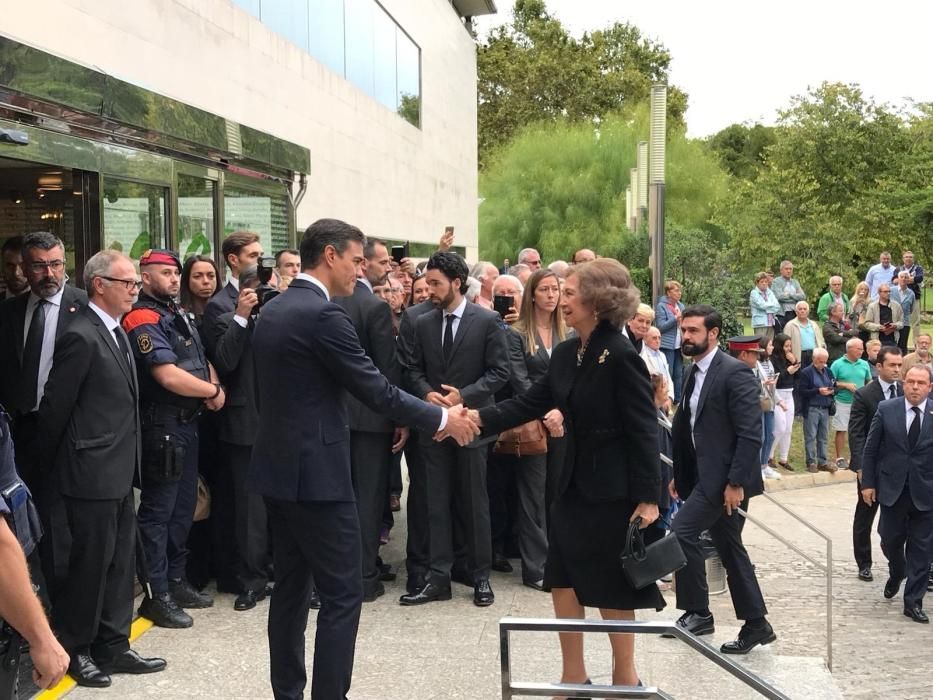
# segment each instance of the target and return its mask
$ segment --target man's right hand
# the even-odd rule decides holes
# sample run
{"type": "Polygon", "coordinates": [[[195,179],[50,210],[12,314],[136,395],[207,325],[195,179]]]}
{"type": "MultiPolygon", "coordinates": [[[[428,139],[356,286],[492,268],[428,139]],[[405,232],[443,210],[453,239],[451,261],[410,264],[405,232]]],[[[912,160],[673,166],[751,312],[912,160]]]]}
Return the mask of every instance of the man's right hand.
{"type": "Polygon", "coordinates": [[[464,446],[472,442],[474,438],[480,434],[480,430],[476,423],[472,421],[467,410],[461,405],[448,409],[447,422],[443,431],[439,431],[435,436],[435,440],[441,441],[447,437],[453,437],[460,446],[464,446]]]}
{"type": "Polygon", "coordinates": [[[431,391],[426,394],[425,399],[428,403],[447,408],[450,408],[452,405],[445,395],[439,392],[431,391]]]}
{"type": "Polygon", "coordinates": [[[863,488],[861,492],[863,500],[866,504],[866,505],[871,506],[876,500],[876,490],[872,488],[863,488]]]}
{"type": "Polygon", "coordinates": [[[258,297],[255,290],[250,288],[244,288],[240,290],[234,315],[248,319],[252,312],[252,310],[258,303],[258,297]]]}
{"type": "Polygon", "coordinates": [[[54,636],[49,632],[49,638],[41,644],[30,644],[30,656],[34,666],[32,675],[34,684],[41,689],[48,689],[58,684],[66,673],[70,660],[68,655],[54,636]]]}

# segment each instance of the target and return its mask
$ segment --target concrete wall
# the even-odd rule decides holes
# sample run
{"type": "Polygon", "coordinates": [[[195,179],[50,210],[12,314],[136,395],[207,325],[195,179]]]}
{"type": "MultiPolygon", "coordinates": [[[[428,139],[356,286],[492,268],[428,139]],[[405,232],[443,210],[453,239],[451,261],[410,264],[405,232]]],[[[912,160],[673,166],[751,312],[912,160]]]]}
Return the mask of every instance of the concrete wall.
{"type": "Polygon", "coordinates": [[[312,162],[308,192],[297,214],[300,228],[323,216],[346,219],[373,236],[431,242],[439,239],[445,225],[456,225],[456,244],[468,246],[468,255],[475,259],[477,241],[476,69],[474,44],[447,0],[381,0],[384,7],[421,48],[422,84],[422,129],[415,127],[227,0],[47,0],[41,3],[18,3],[4,13],[3,34],[84,65],[90,65],[141,86],[310,148],[312,162]]]}

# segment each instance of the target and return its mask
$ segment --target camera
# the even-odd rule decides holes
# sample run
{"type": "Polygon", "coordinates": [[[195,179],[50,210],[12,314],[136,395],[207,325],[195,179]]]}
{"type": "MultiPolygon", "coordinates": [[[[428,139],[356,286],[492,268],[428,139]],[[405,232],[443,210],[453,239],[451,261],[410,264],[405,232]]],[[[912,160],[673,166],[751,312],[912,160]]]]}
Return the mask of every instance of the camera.
{"type": "Polygon", "coordinates": [[[279,294],[279,290],[270,284],[276,265],[276,261],[274,257],[260,257],[257,263],[257,275],[260,285],[255,289],[259,301],[253,310],[254,316],[263,305],[279,294]]]}

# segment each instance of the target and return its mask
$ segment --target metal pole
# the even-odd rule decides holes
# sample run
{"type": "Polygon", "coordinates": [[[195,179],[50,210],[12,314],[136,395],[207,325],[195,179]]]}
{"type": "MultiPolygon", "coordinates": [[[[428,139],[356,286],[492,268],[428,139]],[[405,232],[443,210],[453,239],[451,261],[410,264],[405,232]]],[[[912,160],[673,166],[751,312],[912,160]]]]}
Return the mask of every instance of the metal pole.
{"type": "Polygon", "coordinates": [[[650,113],[649,188],[648,209],[650,245],[651,254],[650,264],[652,275],[652,296],[654,305],[663,294],[664,276],[664,220],[665,216],[664,205],[666,138],[666,109],[667,87],[663,84],[658,84],[651,87],[650,113]]]}
{"type": "Polygon", "coordinates": [[[827,665],[828,669],[832,674],[833,666],[833,623],[832,602],[833,598],[832,569],[832,540],[827,538],[827,565],[826,569],[827,589],[827,608],[826,621],[827,627],[826,631],[827,637],[827,665]]]}

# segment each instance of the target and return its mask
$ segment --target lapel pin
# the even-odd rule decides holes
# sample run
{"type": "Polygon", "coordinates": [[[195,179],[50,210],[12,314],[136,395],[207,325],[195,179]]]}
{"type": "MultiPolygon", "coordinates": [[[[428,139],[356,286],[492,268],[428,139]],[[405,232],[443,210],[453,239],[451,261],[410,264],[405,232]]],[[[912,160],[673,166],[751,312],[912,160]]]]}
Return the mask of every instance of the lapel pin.
{"type": "Polygon", "coordinates": [[[603,364],[610,353],[609,353],[608,349],[604,349],[600,356],[599,355],[598,362],[599,364],[603,364]]]}
{"type": "Polygon", "coordinates": [[[72,313],[76,312],[76,307],[74,306],[70,306],[69,308],[69,312],[72,313]]]}

